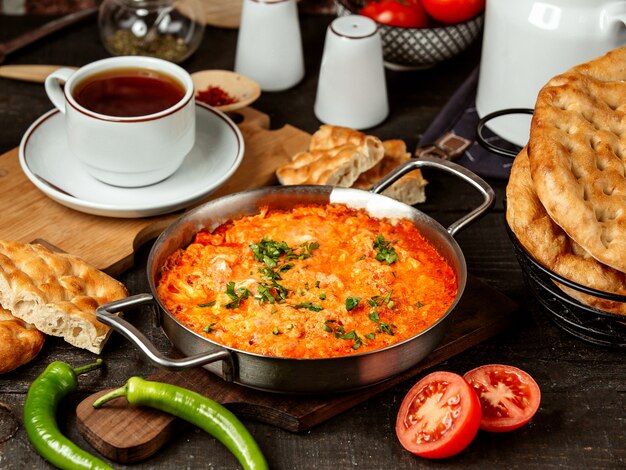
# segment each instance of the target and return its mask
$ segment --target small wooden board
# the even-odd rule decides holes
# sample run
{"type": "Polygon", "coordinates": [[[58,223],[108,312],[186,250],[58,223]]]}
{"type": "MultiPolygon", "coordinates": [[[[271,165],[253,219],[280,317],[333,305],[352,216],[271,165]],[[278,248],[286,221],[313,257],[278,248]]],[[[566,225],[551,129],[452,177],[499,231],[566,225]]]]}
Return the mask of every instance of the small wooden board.
{"type": "MultiPolygon", "coordinates": [[[[262,392],[227,382],[199,367],[181,372],[159,371],[148,379],[179,385],[207,396],[225,405],[240,417],[262,421],[293,432],[304,431],[406,380],[414,379],[423,371],[503,331],[513,320],[518,308],[517,303],[470,275],[465,292],[449,323],[449,328],[441,344],[422,362],[409,370],[382,383],[354,392],[323,396],[293,396],[262,392]]],[[[77,426],[84,438],[100,453],[111,460],[123,463],[131,463],[145,459],[154,454],[184,423],[170,415],[144,407],[131,407],[124,398],[116,398],[97,410],[92,405],[94,400],[109,390],[104,390],[88,397],[77,406],[77,426]]]]}
{"type": "MultiPolygon", "coordinates": [[[[154,238],[173,220],[180,217],[180,213],[153,217],[131,219],[104,217],[79,212],[57,203],[49,198],[28,180],[20,166],[17,148],[0,157],[0,207],[4,208],[3,222],[0,226],[0,239],[28,242],[41,239],[63,251],[75,255],[115,277],[132,266],[134,254],[137,248],[149,240],[154,238]]],[[[235,174],[218,190],[197,204],[223,195],[276,183],[274,172],[278,165],[288,161],[293,154],[309,147],[310,134],[288,125],[276,130],[269,130],[269,116],[250,108],[244,108],[234,116],[243,135],[245,144],[244,159],[235,174]]]]}

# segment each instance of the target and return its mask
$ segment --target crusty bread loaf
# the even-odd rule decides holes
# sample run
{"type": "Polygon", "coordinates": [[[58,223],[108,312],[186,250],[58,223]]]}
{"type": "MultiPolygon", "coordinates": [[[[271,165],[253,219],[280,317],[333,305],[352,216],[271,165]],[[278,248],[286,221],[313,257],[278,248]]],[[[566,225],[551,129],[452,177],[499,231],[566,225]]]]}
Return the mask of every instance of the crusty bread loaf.
{"type": "Polygon", "coordinates": [[[99,322],[95,316],[95,309],[101,304],[127,296],[126,288],[119,282],[80,259],[69,254],[55,253],[41,245],[0,240],[0,304],[11,312],[14,316],[34,325],[37,329],[49,335],[60,336],[73,345],[96,353],[100,353],[110,332],[110,328],[99,322]]]}
{"type": "Polygon", "coordinates": [[[45,339],[45,335],[39,331],[33,326],[15,317],[7,310],[0,306],[0,374],[9,372],[20,366],[29,362],[36,357],[44,345],[45,339]]]}
{"type": "Polygon", "coordinates": [[[327,185],[350,187],[360,174],[376,165],[384,157],[384,150],[382,142],[374,136],[366,136],[358,145],[348,143],[330,148],[320,148],[296,154],[289,163],[283,165],[276,170],[276,174],[280,183],[284,185],[304,184],[327,185]]]}
{"type": "MultiPolygon", "coordinates": [[[[385,151],[384,158],[373,168],[361,174],[352,187],[362,189],[368,189],[401,164],[410,160],[411,156],[407,151],[405,141],[398,139],[382,141],[385,151]]],[[[383,191],[383,194],[410,205],[418,203],[424,202],[426,198],[425,193],[425,187],[428,182],[424,179],[420,170],[416,169],[402,177],[392,185],[383,191]]]]}
{"type": "MultiPolygon", "coordinates": [[[[626,274],[598,262],[564,232],[550,217],[536,194],[533,184],[528,156],[525,147],[514,161],[506,190],[507,202],[506,218],[509,226],[526,250],[540,263],[556,273],[579,284],[602,291],[626,295],[626,274]]],[[[562,285],[558,284],[562,290],[581,302],[604,311],[626,315],[626,303],[611,301],[585,294],[562,285]]]]}

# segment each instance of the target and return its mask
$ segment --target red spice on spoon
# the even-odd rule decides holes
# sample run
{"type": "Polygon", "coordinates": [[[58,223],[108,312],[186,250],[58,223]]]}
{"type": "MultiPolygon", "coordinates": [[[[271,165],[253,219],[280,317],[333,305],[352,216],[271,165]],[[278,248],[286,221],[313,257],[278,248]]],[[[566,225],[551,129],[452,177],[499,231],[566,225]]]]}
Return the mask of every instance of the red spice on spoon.
{"type": "Polygon", "coordinates": [[[209,85],[206,89],[197,91],[196,96],[196,100],[200,101],[210,106],[215,106],[213,107],[229,105],[238,101],[223,89],[218,86],[213,86],[209,85]]]}

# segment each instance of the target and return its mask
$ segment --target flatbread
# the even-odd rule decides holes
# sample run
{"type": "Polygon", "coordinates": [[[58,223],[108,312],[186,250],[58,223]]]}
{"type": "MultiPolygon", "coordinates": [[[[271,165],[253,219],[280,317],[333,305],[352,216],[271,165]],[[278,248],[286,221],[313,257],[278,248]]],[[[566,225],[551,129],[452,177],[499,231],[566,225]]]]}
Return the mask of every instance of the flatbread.
{"type": "Polygon", "coordinates": [[[348,144],[355,145],[361,145],[367,136],[363,133],[354,129],[340,126],[326,125],[321,125],[319,129],[312,135],[309,147],[309,151],[328,149],[341,146],[348,144]]]}
{"type": "Polygon", "coordinates": [[[626,47],[622,47],[555,77],[539,92],[530,131],[529,148],[530,169],[535,190],[550,217],[574,240],[598,261],[626,273],[626,81],[626,47]]]}
{"type": "MultiPolygon", "coordinates": [[[[383,159],[378,164],[368,171],[361,174],[352,187],[360,189],[369,189],[401,164],[410,160],[411,156],[407,151],[405,142],[398,139],[382,141],[385,150],[383,159]]],[[[401,177],[401,178],[392,185],[384,190],[383,194],[410,205],[424,202],[426,200],[425,189],[428,181],[423,178],[421,170],[417,169],[401,177]]]]}
{"type": "Polygon", "coordinates": [[[53,252],[41,245],[0,240],[0,304],[18,318],[33,325],[42,332],[51,335],[63,337],[70,344],[99,354],[110,332],[110,328],[96,319],[95,310],[101,304],[126,297],[127,291],[123,284],[80,259],[68,254],[53,252]]]}
{"type": "Polygon", "coordinates": [[[276,171],[277,178],[281,184],[286,185],[302,184],[327,185],[349,187],[355,182],[359,175],[376,165],[384,157],[384,148],[382,142],[375,136],[365,136],[359,144],[348,143],[330,148],[316,149],[296,154],[290,162],[279,167],[276,171]]]}
{"type": "MultiPolygon", "coordinates": [[[[368,135],[354,129],[340,126],[323,125],[312,135],[308,151],[295,154],[291,162],[280,167],[276,172],[279,182],[284,185],[297,184],[324,184],[362,189],[368,189],[401,164],[409,160],[412,156],[407,152],[405,142],[399,139],[388,140],[382,142],[376,137],[368,135]]],[[[405,175],[385,190],[383,194],[410,205],[426,201],[425,188],[427,183],[420,170],[417,169],[405,175]]]]}
{"type": "Polygon", "coordinates": [[[29,362],[37,356],[43,347],[45,340],[45,335],[39,331],[33,326],[13,316],[10,311],[5,309],[0,306],[0,374],[9,372],[29,362]]]}
{"type": "MultiPolygon", "coordinates": [[[[509,181],[506,189],[507,203],[506,217],[510,228],[529,253],[540,263],[554,272],[577,283],[602,291],[626,295],[626,274],[598,262],[573,240],[556,224],[552,220],[541,203],[534,189],[527,152],[525,147],[516,158],[513,164],[509,181]]],[[[560,284],[560,288],[576,299],[586,304],[604,311],[626,315],[626,303],[610,301],[581,293],[560,284]]]]}

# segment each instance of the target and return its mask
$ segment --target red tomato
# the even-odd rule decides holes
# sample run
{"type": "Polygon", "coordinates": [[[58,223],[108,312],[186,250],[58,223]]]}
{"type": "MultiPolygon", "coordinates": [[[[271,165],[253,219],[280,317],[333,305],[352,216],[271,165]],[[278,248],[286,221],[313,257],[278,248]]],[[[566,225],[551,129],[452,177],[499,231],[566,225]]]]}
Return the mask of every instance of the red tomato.
{"type": "Polygon", "coordinates": [[[419,456],[436,459],[449,457],[458,453],[467,447],[478,432],[481,417],[480,402],[470,386],[461,376],[450,372],[439,371],[429,374],[414,385],[403,400],[398,413],[396,424],[396,433],[400,442],[405,449],[419,456]]]}
{"type": "Polygon", "coordinates": [[[370,18],[379,23],[394,26],[410,28],[423,28],[428,26],[428,18],[421,4],[416,0],[403,1],[397,0],[386,0],[382,1],[377,1],[369,3],[362,8],[359,13],[370,18]]]}
{"type": "Polygon", "coordinates": [[[423,7],[431,17],[443,23],[450,24],[454,24],[466,21],[474,17],[484,10],[485,6],[485,0],[422,0],[423,7]]]}
{"type": "Polygon", "coordinates": [[[540,390],[534,379],[527,373],[512,366],[495,364],[481,366],[468,372],[463,376],[470,384],[478,396],[481,404],[482,412],[481,429],[491,432],[504,432],[516,429],[527,423],[534,415],[539,408],[540,400],[540,390]]]}

